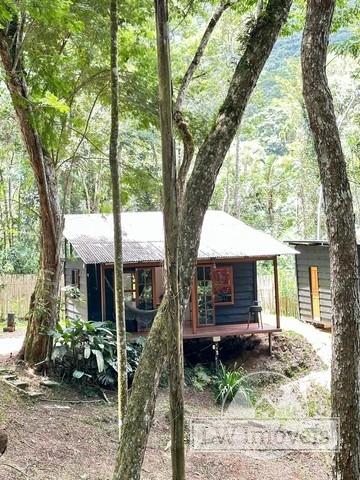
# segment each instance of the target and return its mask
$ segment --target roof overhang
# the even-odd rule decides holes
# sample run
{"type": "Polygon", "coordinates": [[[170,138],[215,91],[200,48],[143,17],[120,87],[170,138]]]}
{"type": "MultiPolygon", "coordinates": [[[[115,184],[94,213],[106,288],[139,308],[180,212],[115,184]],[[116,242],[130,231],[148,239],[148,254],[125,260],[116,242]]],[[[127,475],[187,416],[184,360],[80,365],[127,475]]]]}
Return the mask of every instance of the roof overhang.
{"type": "MultiPolygon", "coordinates": [[[[292,255],[298,253],[296,250],[277,240],[267,233],[255,229],[223,212],[217,211],[208,211],[205,215],[198,255],[198,261],[222,261],[270,258],[280,255],[292,255]]],[[[85,264],[114,263],[113,228],[112,215],[93,214],[65,215],[64,237],[72,246],[77,254],[85,264]]],[[[164,246],[163,217],[161,212],[124,212],[122,216],[123,242],[123,259],[124,265],[132,265],[140,263],[162,263],[164,258],[164,246]]]]}

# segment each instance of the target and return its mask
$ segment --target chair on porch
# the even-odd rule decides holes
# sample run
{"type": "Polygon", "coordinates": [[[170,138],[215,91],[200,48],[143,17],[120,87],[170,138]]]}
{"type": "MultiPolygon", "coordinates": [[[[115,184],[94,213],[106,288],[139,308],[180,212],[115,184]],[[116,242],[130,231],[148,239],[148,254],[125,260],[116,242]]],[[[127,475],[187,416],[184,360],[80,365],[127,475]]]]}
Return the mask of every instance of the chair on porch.
{"type": "Polygon", "coordinates": [[[149,310],[143,310],[138,308],[131,303],[133,302],[125,302],[125,310],[128,318],[132,317],[131,318],[136,321],[137,325],[137,332],[146,332],[150,330],[153,321],[157,312],[157,309],[149,310]]]}
{"type": "Polygon", "coordinates": [[[254,303],[249,307],[248,318],[248,328],[250,327],[250,323],[257,323],[259,328],[261,327],[263,330],[262,312],[262,308],[258,301],[254,301],[254,303]]]}

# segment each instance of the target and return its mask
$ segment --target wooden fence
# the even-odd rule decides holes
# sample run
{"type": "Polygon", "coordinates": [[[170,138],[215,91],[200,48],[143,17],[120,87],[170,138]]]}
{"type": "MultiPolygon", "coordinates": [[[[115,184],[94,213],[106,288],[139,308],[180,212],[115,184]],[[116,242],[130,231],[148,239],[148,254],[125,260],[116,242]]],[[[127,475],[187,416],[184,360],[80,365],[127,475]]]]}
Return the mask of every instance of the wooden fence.
{"type": "MultiPolygon", "coordinates": [[[[283,275],[279,275],[280,313],[285,316],[298,317],[298,305],[296,287],[296,283],[283,275]]],[[[257,281],[258,287],[258,297],[265,313],[275,313],[275,296],[274,277],[270,274],[265,275],[258,275],[257,281]]]]}
{"type": "Polygon", "coordinates": [[[8,313],[15,313],[17,318],[24,318],[29,309],[30,298],[35,286],[37,275],[21,275],[17,274],[15,275],[7,274],[5,275],[0,275],[0,321],[6,319],[8,313]]]}

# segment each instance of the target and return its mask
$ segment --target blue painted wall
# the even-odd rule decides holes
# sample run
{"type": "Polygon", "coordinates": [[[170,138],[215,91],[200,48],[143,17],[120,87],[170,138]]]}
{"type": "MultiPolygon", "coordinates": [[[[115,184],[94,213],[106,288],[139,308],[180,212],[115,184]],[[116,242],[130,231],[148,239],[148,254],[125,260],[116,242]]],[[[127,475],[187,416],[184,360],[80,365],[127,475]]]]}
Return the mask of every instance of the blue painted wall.
{"type": "MultiPolygon", "coordinates": [[[[248,319],[248,311],[251,304],[256,300],[257,294],[256,262],[249,262],[245,263],[233,264],[234,299],[234,305],[215,306],[215,323],[219,325],[239,323],[247,323],[248,319]]],[[[223,265],[217,264],[218,268],[223,265]]]]}
{"type": "MultiPolygon", "coordinates": [[[[257,297],[256,262],[248,262],[244,263],[233,264],[234,298],[234,305],[218,306],[215,307],[215,323],[221,325],[239,323],[247,323],[248,319],[248,311],[249,307],[257,297]]],[[[100,265],[87,265],[87,285],[88,319],[94,321],[101,321],[101,305],[100,282],[100,265]]],[[[134,330],[131,320],[131,318],[127,318],[128,327],[129,331],[134,330]]],[[[221,263],[216,266],[222,267],[221,263]]]]}

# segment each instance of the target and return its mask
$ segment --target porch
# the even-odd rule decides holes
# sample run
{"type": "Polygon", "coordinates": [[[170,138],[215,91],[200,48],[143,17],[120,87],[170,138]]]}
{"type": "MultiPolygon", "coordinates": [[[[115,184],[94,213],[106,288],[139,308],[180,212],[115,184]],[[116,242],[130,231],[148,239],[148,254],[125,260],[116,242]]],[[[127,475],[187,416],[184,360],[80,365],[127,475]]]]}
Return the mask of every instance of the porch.
{"type": "MultiPolygon", "coordinates": [[[[184,325],[184,339],[209,338],[215,337],[238,336],[250,334],[266,334],[281,331],[280,322],[280,310],[277,257],[257,257],[229,259],[223,259],[217,262],[209,262],[199,261],[192,286],[190,300],[185,316],[184,325]],[[274,283],[274,297],[276,309],[276,325],[265,323],[261,326],[261,312],[259,316],[259,324],[254,316],[249,313],[251,305],[258,302],[257,279],[257,265],[258,261],[266,261],[272,264],[274,283]]],[[[132,269],[128,267],[124,269],[124,282],[126,299],[125,306],[125,312],[127,331],[136,336],[147,335],[164,292],[163,273],[163,265],[138,265],[132,269]]],[[[113,265],[100,265],[101,309],[101,320],[115,320],[113,285],[113,265]]]]}
{"type": "Polygon", "coordinates": [[[269,334],[278,332],[282,329],[269,324],[263,323],[262,327],[257,323],[250,323],[249,326],[245,324],[217,325],[211,325],[198,327],[195,332],[187,325],[184,326],[183,336],[185,340],[199,338],[210,338],[219,337],[221,338],[229,336],[239,336],[251,334],[269,334]]]}
{"type": "MultiPolygon", "coordinates": [[[[265,323],[263,323],[261,327],[258,323],[243,324],[219,325],[200,326],[195,332],[188,325],[184,324],[183,337],[184,340],[206,339],[211,339],[215,348],[216,359],[218,356],[218,344],[222,338],[234,336],[240,336],[257,334],[258,335],[268,335],[269,354],[272,354],[272,334],[275,333],[281,332],[281,328],[276,326],[265,323]]],[[[149,330],[141,332],[135,332],[129,333],[129,339],[135,339],[142,336],[146,336],[149,334],[149,330]]]]}

